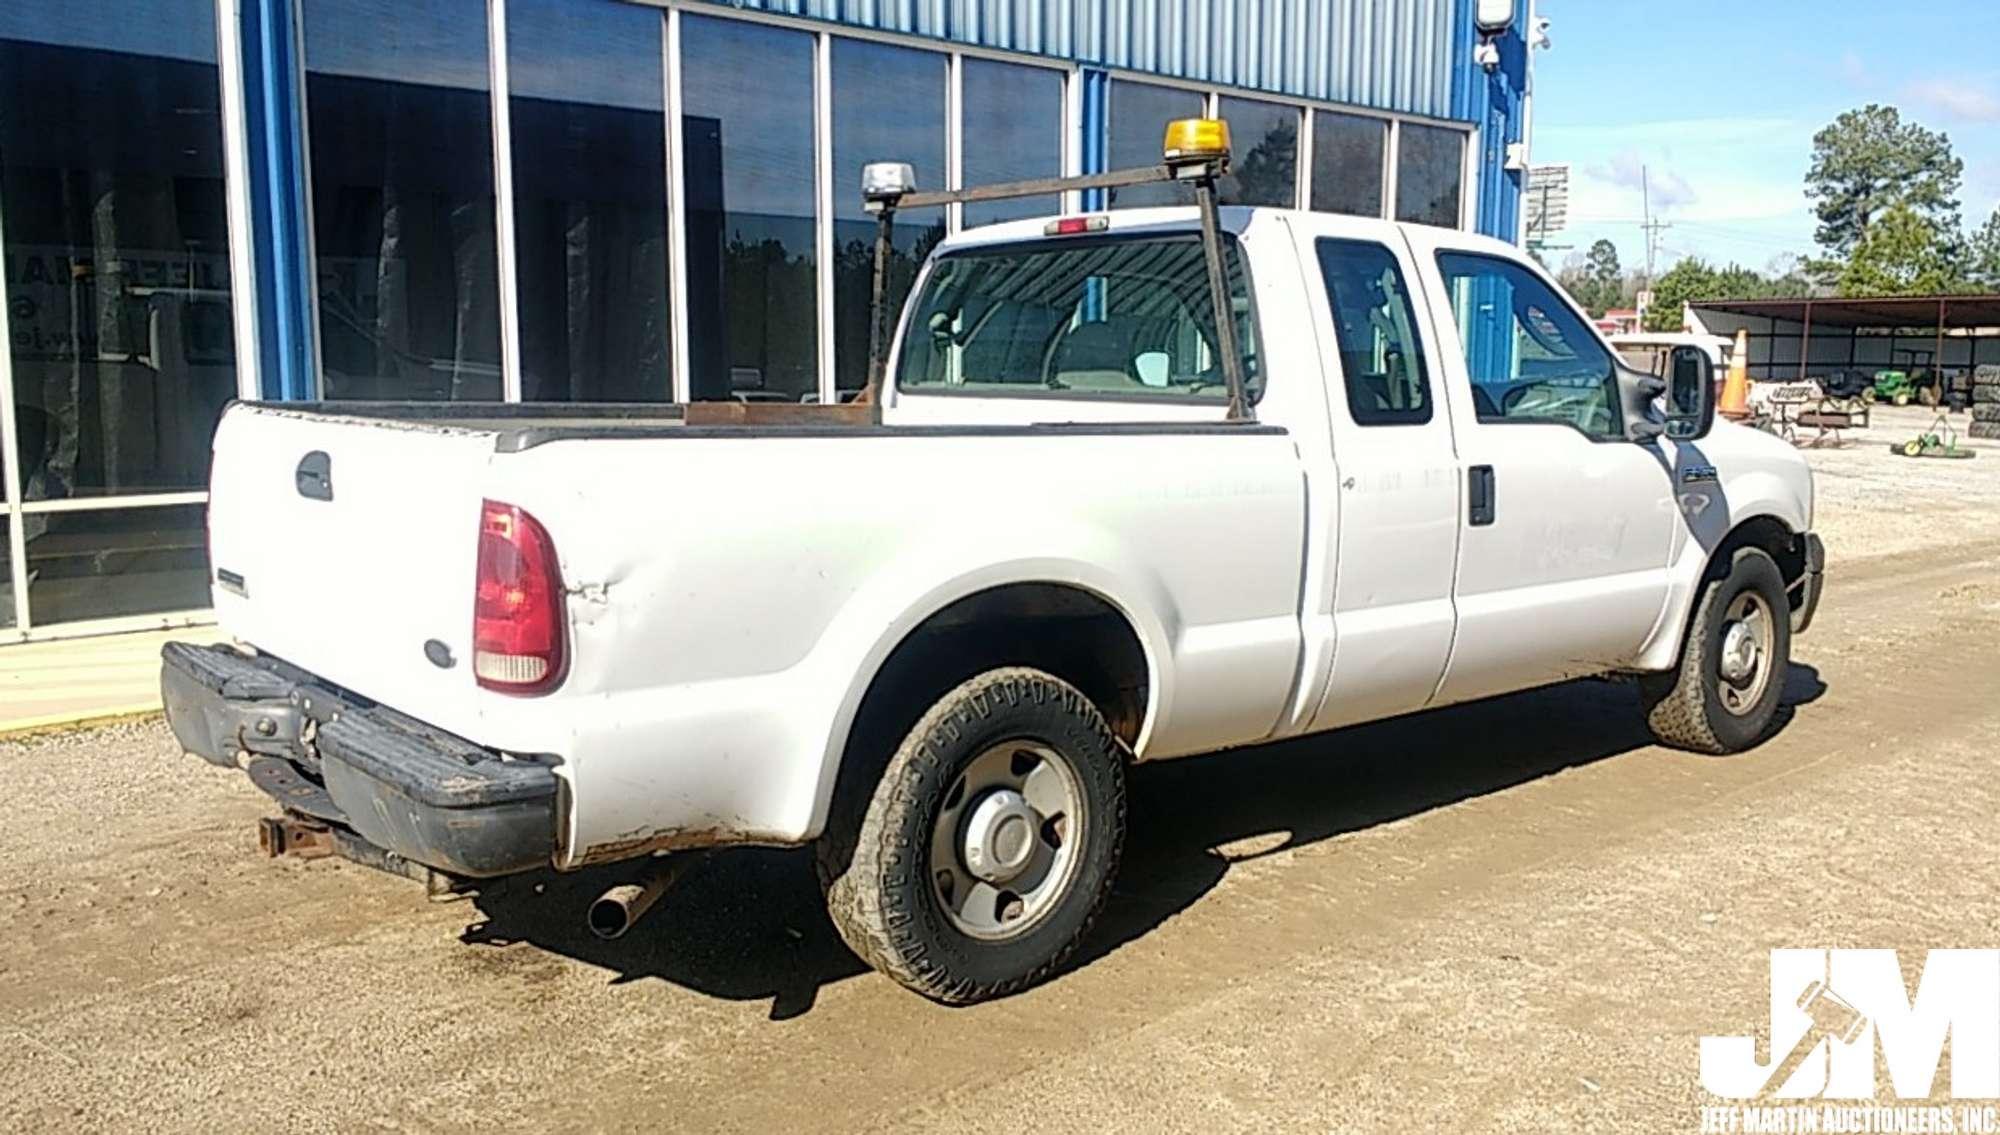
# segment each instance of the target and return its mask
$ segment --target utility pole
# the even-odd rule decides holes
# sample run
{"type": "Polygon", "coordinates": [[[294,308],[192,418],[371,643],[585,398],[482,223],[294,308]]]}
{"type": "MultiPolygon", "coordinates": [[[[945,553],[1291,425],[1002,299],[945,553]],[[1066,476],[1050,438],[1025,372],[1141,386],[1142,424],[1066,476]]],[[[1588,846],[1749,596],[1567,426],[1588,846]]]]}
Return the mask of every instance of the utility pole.
{"type": "Polygon", "coordinates": [[[1643,328],[1647,312],[1651,305],[1656,259],[1660,234],[1673,226],[1668,222],[1654,220],[1650,210],[1649,169],[1642,165],[1642,199],[1643,221],[1641,226],[1645,244],[1645,268],[1638,300],[1638,317],[1643,328]]]}

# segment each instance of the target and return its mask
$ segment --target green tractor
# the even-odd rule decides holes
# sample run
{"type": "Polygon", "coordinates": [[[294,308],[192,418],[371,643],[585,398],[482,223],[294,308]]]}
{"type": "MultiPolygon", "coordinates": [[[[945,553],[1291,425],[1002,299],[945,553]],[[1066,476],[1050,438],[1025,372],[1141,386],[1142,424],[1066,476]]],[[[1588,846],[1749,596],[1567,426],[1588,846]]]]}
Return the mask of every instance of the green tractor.
{"type": "Polygon", "coordinates": [[[1862,397],[1867,403],[1888,402],[1898,406],[1908,405],[1917,395],[1918,385],[1905,370],[1882,370],[1875,373],[1873,385],[1863,390],[1862,397]]]}

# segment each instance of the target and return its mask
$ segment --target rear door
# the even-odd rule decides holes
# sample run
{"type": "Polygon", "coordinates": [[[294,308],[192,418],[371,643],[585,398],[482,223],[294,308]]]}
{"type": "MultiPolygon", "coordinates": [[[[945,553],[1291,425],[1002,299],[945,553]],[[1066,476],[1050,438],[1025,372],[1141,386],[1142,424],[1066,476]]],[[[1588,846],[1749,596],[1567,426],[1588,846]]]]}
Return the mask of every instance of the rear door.
{"type": "Polygon", "coordinates": [[[241,404],[226,413],[216,435],[209,518],[215,603],[221,625],[237,638],[363,695],[447,727],[463,728],[475,693],[469,658],[481,484],[494,445],[492,432],[310,413],[241,404]]]}
{"type": "Polygon", "coordinates": [[[1611,350],[1557,286],[1507,248],[1461,234],[1412,226],[1405,229],[1415,253],[1429,261],[1423,273],[1438,320],[1438,337],[1455,343],[1441,355],[1445,392],[1453,407],[1468,499],[1462,514],[1455,589],[1458,624],[1450,664],[1436,699],[1441,705],[1629,665],[1661,616],[1667,595],[1667,570],[1678,519],[1670,465],[1659,445],[1627,441],[1611,350]]]}
{"type": "Polygon", "coordinates": [[[1333,661],[1326,689],[1310,728],[1323,729],[1419,709],[1433,694],[1449,656],[1454,626],[1452,595],[1461,484],[1450,415],[1443,403],[1428,308],[1406,245],[1388,224],[1302,215],[1293,221],[1324,363],[1334,471],[1321,480],[1338,498],[1333,560],[1333,661]]]}

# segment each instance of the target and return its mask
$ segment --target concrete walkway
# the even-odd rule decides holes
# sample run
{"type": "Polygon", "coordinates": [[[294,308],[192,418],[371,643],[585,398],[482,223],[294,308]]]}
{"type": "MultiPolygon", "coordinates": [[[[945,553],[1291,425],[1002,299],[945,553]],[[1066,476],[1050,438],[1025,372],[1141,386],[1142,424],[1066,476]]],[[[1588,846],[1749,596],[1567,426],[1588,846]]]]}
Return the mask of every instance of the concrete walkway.
{"type": "Polygon", "coordinates": [[[159,711],[159,654],[162,644],[171,640],[218,642],[226,637],[213,625],[148,632],[117,634],[77,639],[0,646],[0,736],[71,724],[159,711]]]}

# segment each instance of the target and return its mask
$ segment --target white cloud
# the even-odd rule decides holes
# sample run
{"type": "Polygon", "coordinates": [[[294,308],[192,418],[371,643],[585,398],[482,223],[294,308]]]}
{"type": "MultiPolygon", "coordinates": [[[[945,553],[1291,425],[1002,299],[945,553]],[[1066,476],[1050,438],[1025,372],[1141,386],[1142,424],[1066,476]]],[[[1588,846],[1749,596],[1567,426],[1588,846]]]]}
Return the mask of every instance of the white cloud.
{"type": "Polygon", "coordinates": [[[1667,168],[1650,168],[1638,151],[1627,149],[1616,154],[1607,162],[1588,167],[1587,174],[1617,187],[1648,194],[1654,207],[1662,210],[1695,203],[1697,196],[1693,188],[1682,176],[1667,168]]]}
{"type": "Polygon", "coordinates": [[[2000,98],[1983,82],[1960,78],[1933,78],[1912,82],[1904,88],[1905,96],[1914,103],[1958,120],[1976,123],[2000,123],[2000,98]]]}

